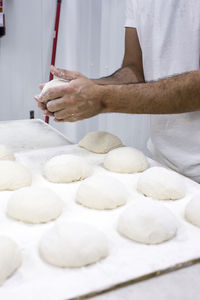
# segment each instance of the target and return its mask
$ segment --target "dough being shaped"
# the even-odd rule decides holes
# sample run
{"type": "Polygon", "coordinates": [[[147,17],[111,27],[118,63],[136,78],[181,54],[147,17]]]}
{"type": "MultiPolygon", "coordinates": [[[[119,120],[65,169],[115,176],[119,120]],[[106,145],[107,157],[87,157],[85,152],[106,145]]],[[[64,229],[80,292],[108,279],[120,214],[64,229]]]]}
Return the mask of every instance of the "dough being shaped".
{"type": "Polygon", "coordinates": [[[87,150],[95,153],[99,153],[101,154],[106,153],[115,148],[122,146],[122,142],[121,141],[118,137],[110,133],[101,131],[96,131],[94,132],[90,132],[79,142],[79,146],[86,149],[87,150]]]}
{"type": "Polygon", "coordinates": [[[69,81],[67,81],[63,79],[54,79],[46,83],[45,84],[39,96],[40,96],[40,97],[44,95],[49,88],[60,86],[68,84],[69,81]]]}
{"type": "Polygon", "coordinates": [[[5,145],[0,145],[0,160],[13,160],[11,161],[15,160],[15,157],[11,149],[5,145]]]}
{"type": "Polygon", "coordinates": [[[4,160],[0,161],[0,190],[14,190],[27,186],[31,185],[32,180],[32,176],[30,171],[24,166],[16,162],[7,160],[4,160]]]}
{"type": "Polygon", "coordinates": [[[175,173],[175,172],[162,167],[152,167],[144,172],[139,179],[137,186],[137,190],[146,196],[161,200],[177,200],[183,198],[185,195],[185,188],[184,181],[179,174],[175,173]]]}
{"type": "Polygon", "coordinates": [[[28,187],[29,188],[24,188],[17,191],[13,193],[13,194],[8,201],[7,210],[8,215],[13,218],[24,222],[31,223],[45,223],[55,219],[61,215],[63,208],[63,203],[59,196],[55,192],[48,188],[28,187]]]}
{"type": "Polygon", "coordinates": [[[128,147],[120,147],[120,148],[110,151],[106,156],[104,160],[104,167],[109,170],[114,172],[125,173],[135,173],[144,171],[148,166],[148,162],[144,154],[140,151],[134,148],[128,147]]]}
{"type": "Polygon", "coordinates": [[[76,199],[77,202],[87,207],[95,209],[113,209],[119,206],[123,205],[127,202],[128,194],[123,184],[118,180],[110,176],[100,175],[96,175],[98,176],[93,176],[85,180],[80,186],[77,192],[76,199]]]}
{"type": "Polygon", "coordinates": [[[107,239],[103,233],[91,225],[79,222],[67,221],[63,219],[56,222],[56,224],[49,230],[45,233],[40,242],[39,249],[41,256],[47,263],[60,267],[80,267],[88,265],[96,262],[108,255],[108,246],[107,239]]]}
{"type": "Polygon", "coordinates": [[[74,155],[70,155],[66,154],[67,155],[62,155],[56,156],[52,158],[46,163],[44,171],[45,177],[50,181],[56,183],[64,183],[77,181],[82,180],[90,176],[92,172],[91,166],[82,158],[74,155]]]}
{"type": "Polygon", "coordinates": [[[188,221],[194,225],[200,227],[200,194],[195,194],[187,205],[185,209],[185,217],[187,220],[188,221]]]}
{"type": "Polygon", "coordinates": [[[0,236],[0,285],[2,285],[6,279],[10,276],[21,266],[22,262],[22,256],[20,251],[16,243],[11,239],[5,236],[0,236]]]}
{"type": "Polygon", "coordinates": [[[150,201],[142,200],[129,206],[123,211],[119,217],[118,222],[117,228],[119,232],[126,237],[137,242],[147,244],[158,244],[168,240],[172,238],[176,235],[177,229],[177,222],[175,217],[169,209],[160,204],[150,201]]]}

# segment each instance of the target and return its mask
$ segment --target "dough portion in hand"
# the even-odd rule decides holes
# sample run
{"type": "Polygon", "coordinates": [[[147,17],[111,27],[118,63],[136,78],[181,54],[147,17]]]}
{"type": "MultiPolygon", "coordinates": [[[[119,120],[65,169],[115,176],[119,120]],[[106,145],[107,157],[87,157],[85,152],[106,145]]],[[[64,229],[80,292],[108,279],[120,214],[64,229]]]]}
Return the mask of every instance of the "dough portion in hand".
{"type": "Polygon", "coordinates": [[[177,222],[175,217],[169,209],[160,204],[154,202],[150,200],[142,200],[131,205],[124,210],[119,217],[118,222],[117,228],[119,232],[126,237],[132,240],[140,243],[149,244],[158,244],[168,240],[172,238],[176,235],[177,229],[177,222]]]}
{"type": "Polygon", "coordinates": [[[77,181],[82,180],[90,176],[92,172],[91,166],[82,158],[74,155],[70,155],[66,154],[68,155],[62,155],[56,156],[51,159],[46,163],[44,171],[44,174],[47,179],[52,182],[59,183],[64,183],[77,181]]]}
{"type": "Polygon", "coordinates": [[[114,172],[125,173],[135,173],[144,171],[148,166],[148,162],[144,154],[140,151],[134,148],[130,147],[120,147],[109,152],[106,156],[104,160],[104,167],[109,170],[114,172]]]}
{"type": "Polygon", "coordinates": [[[0,236],[0,285],[2,285],[6,279],[10,276],[21,266],[22,262],[22,256],[20,251],[16,243],[11,239],[5,236],[0,236]]]}
{"type": "Polygon", "coordinates": [[[40,94],[40,97],[44,95],[49,88],[56,87],[68,84],[69,81],[67,81],[63,79],[54,79],[46,83],[45,84],[40,94]]]}
{"type": "Polygon", "coordinates": [[[8,215],[13,218],[23,222],[32,223],[45,223],[55,219],[61,215],[63,208],[63,203],[59,196],[55,192],[48,188],[28,187],[29,188],[24,188],[14,192],[8,201],[7,210],[8,215]]]}
{"type": "Polygon", "coordinates": [[[88,265],[96,262],[108,255],[108,245],[107,240],[103,232],[88,224],[63,220],[61,220],[56,222],[55,226],[53,227],[45,233],[40,242],[39,249],[41,256],[47,263],[60,267],[80,267],[88,265]]]}
{"type": "Polygon", "coordinates": [[[177,200],[183,198],[185,195],[185,188],[184,181],[179,174],[175,173],[175,172],[162,167],[152,167],[144,172],[140,177],[138,181],[137,188],[137,190],[146,196],[161,200],[177,200]]]}
{"type": "Polygon", "coordinates": [[[122,143],[120,139],[116,136],[110,133],[102,131],[96,131],[94,132],[90,132],[79,142],[79,146],[86,149],[87,150],[96,153],[104,154],[115,148],[122,146],[122,143]]]}
{"type": "Polygon", "coordinates": [[[128,194],[123,184],[118,180],[109,176],[101,175],[97,175],[89,178],[84,181],[80,186],[77,192],[76,199],[77,202],[87,207],[94,209],[113,209],[126,203],[128,198],[128,194]]]}
{"type": "Polygon", "coordinates": [[[193,196],[189,203],[187,205],[185,209],[185,216],[186,220],[195,225],[199,227],[200,227],[200,194],[195,194],[197,195],[193,196]]]}
{"type": "Polygon", "coordinates": [[[1,161],[0,162],[0,190],[16,190],[23,187],[31,185],[32,180],[32,176],[30,171],[24,166],[19,163],[12,161],[7,160],[3,160],[1,161]]]}
{"type": "Polygon", "coordinates": [[[0,145],[0,160],[13,160],[11,161],[15,160],[15,157],[11,149],[5,145],[0,145]]]}

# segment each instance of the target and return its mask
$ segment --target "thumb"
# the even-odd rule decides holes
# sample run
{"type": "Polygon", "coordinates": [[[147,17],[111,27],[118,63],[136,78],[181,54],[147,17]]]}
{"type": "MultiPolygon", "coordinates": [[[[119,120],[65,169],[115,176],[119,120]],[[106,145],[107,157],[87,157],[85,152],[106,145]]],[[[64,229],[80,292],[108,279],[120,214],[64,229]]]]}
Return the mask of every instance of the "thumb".
{"type": "Polygon", "coordinates": [[[56,77],[61,78],[65,80],[69,80],[69,81],[79,78],[84,76],[78,72],[70,71],[62,69],[57,68],[53,66],[51,66],[50,69],[51,73],[56,76],[56,77]]]}

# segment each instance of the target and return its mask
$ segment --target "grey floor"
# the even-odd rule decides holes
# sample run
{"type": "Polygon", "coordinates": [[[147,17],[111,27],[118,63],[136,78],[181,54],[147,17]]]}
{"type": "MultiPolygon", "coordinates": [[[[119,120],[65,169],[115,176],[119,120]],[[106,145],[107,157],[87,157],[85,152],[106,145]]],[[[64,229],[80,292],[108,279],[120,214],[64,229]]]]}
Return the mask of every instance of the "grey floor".
{"type": "Polygon", "coordinates": [[[200,300],[200,263],[192,266],[173,272],[151,279],[123,288],[92,298],[90,299],[97,300],[135,300],[200,300]]]}

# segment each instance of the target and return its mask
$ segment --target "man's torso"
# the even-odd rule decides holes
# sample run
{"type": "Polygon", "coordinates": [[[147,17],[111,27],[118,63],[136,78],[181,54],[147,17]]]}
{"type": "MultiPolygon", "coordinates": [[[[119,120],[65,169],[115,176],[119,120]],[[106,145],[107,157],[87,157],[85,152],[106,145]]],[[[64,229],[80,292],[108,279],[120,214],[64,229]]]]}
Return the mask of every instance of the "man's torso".
{"type": "MultiPolygon", "coordinates": [[[[143,57],[143,64],[145,79],[147,81],[157,80],[178,74],[200,69],[200,0],[131,0],[133,9],[135,22],[142,51],[143,57]]],[[[157,160],[174,169],[200,182],[200,112],[192,112],[192,113],[169,115],[155,115],[151,116],[151,140],[149,145],[157,160]]]]}

